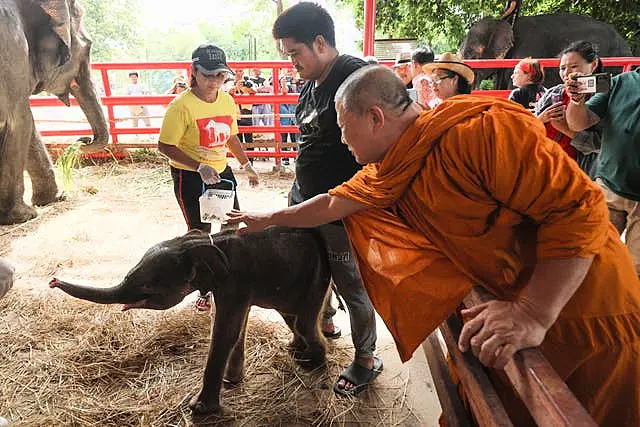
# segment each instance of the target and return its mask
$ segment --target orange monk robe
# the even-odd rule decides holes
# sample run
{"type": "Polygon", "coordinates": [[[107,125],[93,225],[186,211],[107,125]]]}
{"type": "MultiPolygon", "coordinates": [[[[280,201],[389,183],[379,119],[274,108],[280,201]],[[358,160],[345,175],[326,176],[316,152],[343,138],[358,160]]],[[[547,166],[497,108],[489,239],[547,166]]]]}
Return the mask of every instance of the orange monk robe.
{"type": "Polygon", "coordinates": [[[358,201],[372,207],[344,219],[366,289],[394,338],[402,360],[407,361],[419,344],[455,309],[473,285],[480,285],[500,299],[513,300],[527,283],[538,260],[577,257],[595,257],[586,278],[548,332],[540,349],[598,422],[623,422],[640,418],[640,286],[630,257],[609,220],[603,193],[554,142],[546,138],[544,126],[523,108],[504,100],[470,96],[453,97],[434,110],[421,113],[413,125],[400,137],[381,162],[367,165],[348,182],[330,191],[333,195],[358,201]]]}

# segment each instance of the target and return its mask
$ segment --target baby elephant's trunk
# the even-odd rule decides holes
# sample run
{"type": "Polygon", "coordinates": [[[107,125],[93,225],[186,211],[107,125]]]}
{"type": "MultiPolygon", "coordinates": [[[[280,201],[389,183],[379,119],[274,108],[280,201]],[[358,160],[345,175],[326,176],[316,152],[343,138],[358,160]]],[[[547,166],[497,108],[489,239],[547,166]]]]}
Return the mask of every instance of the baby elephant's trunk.
{"type": "Polygon", "coordinates": [[[68,294],[77,298],[98,303],[104,304],[129,303],[128,298],[126,298],[122,283],[116,286],[108,288],[103,288],[79,285],[68,283],[54,278],[49,282],[49,287],[54,288],[59,288],[68,294]]]}

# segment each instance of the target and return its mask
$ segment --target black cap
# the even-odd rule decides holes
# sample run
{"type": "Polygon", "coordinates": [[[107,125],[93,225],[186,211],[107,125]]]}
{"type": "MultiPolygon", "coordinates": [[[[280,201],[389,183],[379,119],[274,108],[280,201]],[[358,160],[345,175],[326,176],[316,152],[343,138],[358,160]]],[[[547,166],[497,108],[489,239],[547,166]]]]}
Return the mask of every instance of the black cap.
{"type": "Polygon", "coordinates": [[[227,64],[226,61],[226,56],[223,50],[216,46],[209,44],[201,45],[192,53],[193,64],[198,71],[208,76],[223,72],[234,74],[227,64]]]}

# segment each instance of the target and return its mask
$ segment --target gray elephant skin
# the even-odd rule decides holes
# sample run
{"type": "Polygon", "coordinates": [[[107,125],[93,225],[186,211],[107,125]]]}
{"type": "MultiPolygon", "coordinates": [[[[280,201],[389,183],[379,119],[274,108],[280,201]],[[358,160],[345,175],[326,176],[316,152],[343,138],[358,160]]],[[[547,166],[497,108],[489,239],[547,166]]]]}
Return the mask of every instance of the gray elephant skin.
{"type": "Polygon", "coordinates": [[[15,269],[9,262],[2,258],[0,258],[0,299],[10,290],[13,285],[15,269]]]}
{"type": "Polygon", "coordinates": [[[316,368],[325,363],[325,343],[319,331],[318,316],[329,285],[330,272],[322,243],[310,230],[274,227],[262,232],[240,237],[229,231],[210,236],[198,231],[193,231],[181,237],[159,243],[148,250],[139,263],[130,271],[119,285],[111,288],[98,288],[71,284],[54,278],[49,284],[75,297],[103,304],[124,303],[123,309],[138,308],[167,309],[181,302],[185,296],[198,289],[203,294],[211,290],[215,303],[215,315],[213,319],[211,342],[201,389],[189,403],[194,415],[214,413],[221,410],[219,394],[223,381],[234,384],[242,380],[244,365],[244,347],[248,314],[252,305],[275,309],[279,312],[293,333],[289,348],[296,362],[304,368],[316,368]]]}
{"type": "Polygon", "coordinates": [[[44,91],[54,94],[68,106],[70,93],[77,99],[90,124],[94,134],[92,147],[101,148],[108,140],[108,130],[105,118],[90,77],[90,55],[91,41],[85,31],[82,22],[83,10],[79,2],[74,0],[0,0],[0,42],[4,45],[0,51],[0,152],[0,224],[12,224],[26,221],[36,216],[36,210],[24,202],[24,170],[28,170],[33,186],[32,205],[44,205],[57,201],[59,196],[51,160],[36,130],[32,113],[29,104],[29,96],[44,91]]]}
{"type": "MultiPolygon", "coordinates": [[[[598,21],[586,16],[562,13],[545,15],[518,17],[513,27],[505,20],[490,18],[482,19],[471,26],[461,46],[460,50],[464,59],[502,59],[531,57],[536,58],[556,58],[570,43],[580,40],[590,41],[599,47],[601,57],[617,57],[632,56],[630,47],[611,25],[598,21]]],[[[509,87],[512,69],[476,69],[476,88],[481,81],[488,78],[496,72],[495,89],[505,89],[509,87]]],[[[560,83],[556,67],[545,72],[545,88],[560,83]]]]}

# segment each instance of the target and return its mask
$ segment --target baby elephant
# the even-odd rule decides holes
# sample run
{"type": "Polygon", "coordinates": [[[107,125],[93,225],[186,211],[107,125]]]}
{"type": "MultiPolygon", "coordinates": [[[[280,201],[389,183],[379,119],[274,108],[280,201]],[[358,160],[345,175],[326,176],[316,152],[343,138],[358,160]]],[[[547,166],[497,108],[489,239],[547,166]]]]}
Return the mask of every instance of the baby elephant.
{"type": "Polygon", "coordinates": [[[246,326],[249,309],[254,305],[278,310],[294,334],[289,347],[297,362],[305,367],[314,368],[325,363],[325,346],[318,329],[318,316],[329,285],[330,273],[321,241],[309,230],[285,228],[272,228],[262,232],[240,237],[231,232],[208,235],[195,230],[183,236],[159,243],[148,250],[139,263],[130,271],[119,285],[111,288],[99,288],[76,285],[53,279],[49,287],[57,287],[75,297],[103,304],[122,303],[125,310],[132,308],[166,309],[176,305],[187,295],[198,289],[203,295],[212,290],[216,307],[212,330],[212,337],[201,390],[189,403],[194,415],[211,413],[220,411],[219,394],[223,380],[232,383],[239,382],[243,376],[246,326]]]}
{"type": "Polygon", "coordinates": [[[14,275],[15,270],[14,267],[1,257],[0,260],[0,299],[10,290],[13,285],[14,275]]]}

